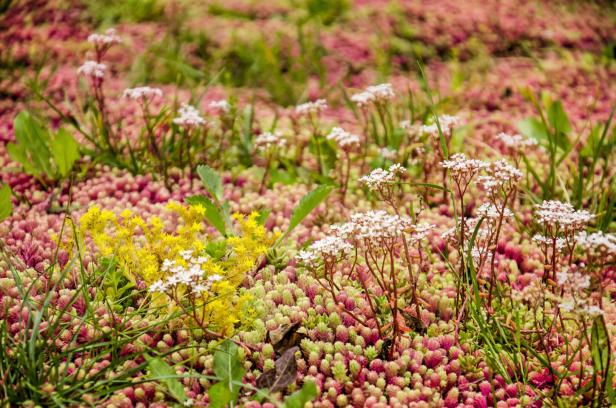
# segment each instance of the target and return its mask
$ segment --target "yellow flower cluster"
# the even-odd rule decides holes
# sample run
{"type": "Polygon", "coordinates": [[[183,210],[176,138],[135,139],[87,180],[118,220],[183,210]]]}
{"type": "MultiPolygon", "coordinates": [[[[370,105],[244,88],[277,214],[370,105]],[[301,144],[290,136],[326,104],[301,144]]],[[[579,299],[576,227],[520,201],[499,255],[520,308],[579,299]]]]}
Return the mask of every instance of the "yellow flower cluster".
{"type": "Polygon", "coordinates": [[[148,285],[161,278],[160,266],[165,259],[176,259],[182,251],[191,250],[197,253],[204,249],[204,244],[201,238],[204,228],[203,221],[205,210],[202,206],[184,206],[176,202],[170,202],[167,206],[168,210],[177,215],[181,220],[174,231],[169,231],[161,218],[153,216],[146,222],[143,218],[129,210],[124,210],[119,217],[109,210],[102,210],[96,206],[91,207],[80,219],[80,231],[83,236],[89,234],[101,255],[105,257],[115,256],[129,279],[134,282],[138,277],[148,285]]]}
{"type": "MultiPolygon", "coordinates": [[[[193,299],[184,299],[189,290],[177,286],[169,296],[179,302],[192,303],[191,317],[201,326],[225,335],[231,335],[235,327],[249,322],[255,316],[254,299],[247,293],[240,294],[239,287],[247,274],[267,251],[274,238],[269,237],[264,227],[257,222],[258,213],[247,215],[233,214],[238,234],[226,238],[222,243],[225,250],[222,256],[208,257],[206,251],[207,239],[203,222],[205,210],[201,205],[185,206],[174,201],[166,206],[178,220],[176,228],[170,228],[158,217],[150,217],[147,221],[127,210],[117,216],[110,211],[92,207],[80,218],[79,229],[83,237],[89,235],[103,257],[115,257],[124,272],[131,281],[142,280],[149,286],[168,277],[168,272],[162,263],[171,261],[180,266],[187,267],[185,255],[188,251],[195,256],[207,256],[208,261],[202,264],[203,278],[217,276],[221,278],[212,284],[208,291],[193,295],[193,299]]],[[[159,306],[167,303],[164,299],[167,295],[154,295],[151,302],[159,306]]]]}

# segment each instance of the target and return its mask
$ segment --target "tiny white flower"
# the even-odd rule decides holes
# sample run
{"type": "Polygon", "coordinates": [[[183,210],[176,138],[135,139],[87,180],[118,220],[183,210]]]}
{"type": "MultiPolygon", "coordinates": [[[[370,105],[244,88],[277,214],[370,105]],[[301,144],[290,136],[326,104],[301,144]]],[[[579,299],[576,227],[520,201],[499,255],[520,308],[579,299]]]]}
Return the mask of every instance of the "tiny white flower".
{"type": "Polygon", "coordinates": [[[95,78],[103,78],[105,74],[106,70],[106,65],[95,61],[89,60],[82,65],[78,68],[77,72],[79,74],[95,78]]]}
{"type": "Polygon", "coordinates": [[[154,88],[145,86],[143,87],[129,88],[125,90],[123,94],[125,98],[136,100],[149,100],[153,99],[157,97],[162,97],[162,91],[158,88],[154,88]]]}
{"type": "Polygon", "coordinates": [[[178,112],[179,116],[173,119],[173,123],[179,126],[181,126],[189,129],[206,125],[206,120],[202,117],[200,115],[197,109],[192,106],[183,103],[178,112]]]}
{"type": "Polygon", "coordinates": [[[361,107],[366,106],[370,104],[381,103],[388,101],[395,98],[395,93],[391,84],[387,83],[381,84],[367,87],[365,91],[355,94],[351,96],[351,100],[361,107]]]}
{"type": "Polygon", "coordinates": [[[350,133],[339,127],[334,127],[331,131],[326,137],[329,140],[334,140],[339,147],[344,150],[350,150],[359,146],[360,142],[359,136],[350,133]]]}
{"type": "Polygon", "coordinates": [[[231,106],[227,100],[214,100],[216,101],[212,101],[208,104],[209,108],[219,110],[226,113],[230,111],[231,107],[231,106]]]}
{"type": "Polygon", "coordinates": [[[122,42],[121,38],[117,34],[116,30],[112,28],[106,30],[104,34],[94,33],[89,35],[87,40],[92,43],[96,46],[108,46],[122,42]]]}
{"type": "Polygon", "coordinates": [[[319,99],[313,102],[307,102],[296,106],[295,111],[296,113],[301,115],[310,114],[316,114],[322,112],[328,108],[326,100],[322,99],[319,99]]]}
{"type": "Polygon", "coordinates": [[[286,140],[278,133],[265,132],[255,137],[254,143],[257,148],[261,150],[266,150],[270,148],[276,147],[283,148],[286,144],[286,140]]]}

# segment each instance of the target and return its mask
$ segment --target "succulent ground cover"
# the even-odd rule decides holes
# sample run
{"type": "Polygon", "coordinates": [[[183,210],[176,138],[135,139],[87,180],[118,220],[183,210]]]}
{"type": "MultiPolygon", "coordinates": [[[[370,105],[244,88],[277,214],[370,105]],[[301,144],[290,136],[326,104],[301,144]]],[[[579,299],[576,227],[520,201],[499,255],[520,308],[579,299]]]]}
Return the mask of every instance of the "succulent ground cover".
{"type": "Polygon", "coordinates": [[[92,0],[0,1],[0,358],[0,402],[2,406],[201,407],[567,407],[616,405],[616,242],[614,157],[616,150],[616,9],[606,1],[307,0],[297,1],[92,0]]]}

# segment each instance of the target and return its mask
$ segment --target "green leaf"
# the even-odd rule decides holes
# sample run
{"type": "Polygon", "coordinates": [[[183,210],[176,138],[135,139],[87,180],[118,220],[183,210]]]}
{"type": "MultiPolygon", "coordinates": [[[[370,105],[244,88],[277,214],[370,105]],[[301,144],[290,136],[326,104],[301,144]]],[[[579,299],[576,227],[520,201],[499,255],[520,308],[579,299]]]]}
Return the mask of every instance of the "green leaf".
{"type": "Polygon", "coordinates": [[[59,173],[62,177],[66,177],[72,168],[75,161],[79,159],[79,145],[70,133],[64,129],[60,129],[56,135],[50,146],[55,164],[59,173]]]}
{"type": "Polygon", "coordinates": [[[48,147],[49,137],[47,129],[43,128],[41,124],[26,111],[22,111],[16,117],[14,121],[14,126],[15,136],[17,144],[10,144],[8,151],[12,158],[20,163],[28,173],[37,176],[47,175],[52,176],[51,155],[48,147]]]}
{"type": "Polygon", "coordinates": [[[305,404],[313,400],[317,395],[317,388],[315,384],[310,381],[306,381],[302,386],[301,390],[297,391],[285,399],[284,404],[284,408],[303,408],[305,404]]]}
{"type": "Polygon", "coordinates": [[[610,371],[610,346],[609,337],[603,316],[597,316],[594,321],[591,330],[591,353],[594,372],[600,374],[603,380],[600,389],[602,394],[606,389],[606,380],[610,371]]]}
{"type": "Polygon", "coordinates": [[[207,190],[214,198],[216,201],[221,202],[223,197],[223,189],[222,180],[219,174],[208,166],[206,165],[201,165],[197,167],[197,173],[201,179],[204,186],[207,190]]]}
{"type": "Polygon", "coordinates": [[[208,389],[208,394],[210,402],[209,408],[226,408],[231,401],[232,403],[232,396],[231,392],[224,382],[220,382],[215,384],[208,389]]]}
{"type": "Polygon", "coordinates": [[[11,198],[12,193],[10,187],[5,184],[0,189],[0,222],[7,218],[11,215],[13,208],[11,198]]]}
{"type": "Polygon", "coordinates": [[[238,397],[241,382],[245,371],[239,358],[238,351],[238,346],[230,340],[225,340],[214,354],[214,364],[213,366],[215,374],[229,391],[231,396],[232,401],[236,401],[238,397]]]}
{"type": "Polygon", "coordinates": [[[303,197],[294,211],[290,219],[289,226],[286,232],[279,238],[279,242],[304,220],[304,218],[326,198],[334,188],[332,185],[320,185],[312,191],[307,194],[303,197]]]}
{"type": "Polygon", "coordinates": [[[272,211],[270,208],[263,208],[258,211],[259,214],[256,220],[258,224],[263,225],[264,225],[272,211]]]}
{"type": "Polygon", "coordinates": [[[524,136],[529,137],[538,141],[539,142],[543,142],[547,141],[548,137],[548,131],[543,123],[539,119],[535,118],[527,118],[517,123],[517,128],[524,136]]]}
{"type": "Polygon", "coordinates": [[[556,101],[551,103],[549,107],[547,112],[548,120],[553,129],[558,133],[558,132],[566,134],[571,132],[572,128],[568,116],[565,111],[561,102],[562,101],[556,101]]]}
{"type": "Polygon", "coordinates": [[[175,370],[159,357],[153,358],[146,354],[144,356],[148,364],[149,372],[149,378],[160,381],[167,389],[170,395],[178,401],[182,403],[186,401],[187,397],[184,388],[176,377],[177,377],[175,370]]]}
{"type": "Polygon", "coordinates": [[[33,162],[28,158],[28,154],[26,150],[22,145],[18,145],[14,143],[9,143],[7,146],[7,150],[10,157],[16,162],[22,165],[24,171],[28,174],[38,177],[43,173],[31,163],[33,162]]]}
{"type": "Polygon", "coordinates": [[[203,195],[194,196],[186,197],[185,201],[190,205],[202,205],[205,209],[205,217],[208,222],[213,226],[224,236],[226,236],[226,229],[225,218],[223,212],[207,197],[203,195]]]}

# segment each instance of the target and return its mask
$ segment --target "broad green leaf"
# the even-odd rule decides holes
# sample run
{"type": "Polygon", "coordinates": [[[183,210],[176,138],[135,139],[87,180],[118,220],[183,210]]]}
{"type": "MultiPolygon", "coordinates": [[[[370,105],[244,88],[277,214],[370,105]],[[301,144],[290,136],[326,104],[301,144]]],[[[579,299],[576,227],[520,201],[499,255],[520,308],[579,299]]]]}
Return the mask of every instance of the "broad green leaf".
{"type": "Polygon", "coordinates": [[[241,382],[245,371],[239,358],[237,345],[229,340],[225,340],[214,354],[214,362],[213,366],[215,374],[229,391],[231,396],[232,401],[236,401],[238,397],[241,382]]]}
{"type": "Polygon", "coordinates": [[[562,101],[555,101],[549,105],[548,112],[547,111],[548,120],[550,124],[556,132],[566,133],[570,133],[572,129],[568,116],[565,111],[561,102],[562,101]]]}
{"type": "Polygon", "coordinates": [[[303,408],[305,404],[313,400],[317,395],[317,388],[315,384],[310,381],[306,381],[300,390],[287,397],[284,402],[284,408],[303,408]]]}
{"type": "Polygon", "coordinates": [[[163,360],[158,357],[153,358],[146,354],[144,356],[148,364],[149,372],[149,378],[157,380],[164,384],[170,395],[178,401],[182,403],[186,401],[187,397],[184,389],[177,377],[175,370],[163,360]]]}
{"type": "Polygon", "coordinates": [[[320,185],[312,191],[307,194],[303,197],[291,216],[288,229],[279,240],[285,237],[298,225],[302,222],[307,215],[313,210],[329,195],[333,188],[331,185],[320,185]]]}
{"type": "Polygon", "coordinates": [[[50,147],[57,170],[62,177],[66,177],[72,168],[74,163],[79,157],[79,145],[70,133],[64,129],[60,129],[51,143],[50,147]]]}
{"type": "Polygon", "coordinates": [[[232,400],[232,395],[230,390],[224,382],[220,382],[209,387],[208,392],[210,403],[209,408],[226,408],[232,400]]]}
{"type": "Polygon", "coordinates": [[[517,123],[517,128],[524,136],[529,137],[538,141],[539,142],[543,142],[547,141],[548,137],[548,131],[540,120],[536,118],[527,118],[517,123]]]}
{"type": "MultiPolygon", "coordinates": [[[[51,156],[48,146],[49,138],[48,130],[42,127],[40,123],[26,111],[22,111],[16,117],[14,121],[14,128],[16,141],[24,150],[26,156],[26,160],[31,160],[32,166],[39,173],[36,175],[52,175],[52,169],[50,160],[51,156]]],[[[26,167],[23,161],[19,162],[26,167]]]]}
{"type": "Polygon", "coordinates": [[[203,195],[194,196],[186,197],[185,201],[191,205],[202,205],[205,209],[205,216],[206,220],[220,232],[223,236],[226,235],[226,229],[225,218],[223,212],[207,197],[203,195]]]}
{"type": "Polygon", "coordinates": [[[26,150],[22,144],[9,143],[7,146],[7,150],[9,155],[13,160],[21,165],[26,173],[34,176],[38,177],[42,175],[40,170],[34,166],[32,162],[29,158],[26,150]]]}
{"type": "Polygon", "coordinates": [[[11,194],[12,196],[11,190],[9,186],[5,184],[0,189],[0,222],[7,218],[11,215],[13,208],[11,198],[11,194]]]}
{"type": "Polygon", "coordinates": [[[223,187],[221,178],[219,174],[208,166],[206,165],[201,165],[197,167],[197,173],[201,179],[204,186],[210,194],[214,197],[216,201],[221,202],[223,197],[223,187]]]}

